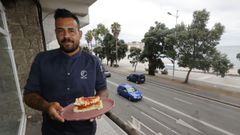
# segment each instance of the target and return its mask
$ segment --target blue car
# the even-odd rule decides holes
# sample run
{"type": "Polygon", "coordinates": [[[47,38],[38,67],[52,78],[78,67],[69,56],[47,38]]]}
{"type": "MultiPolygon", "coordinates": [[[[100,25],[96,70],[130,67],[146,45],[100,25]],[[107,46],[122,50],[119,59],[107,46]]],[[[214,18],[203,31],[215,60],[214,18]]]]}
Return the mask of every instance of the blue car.
{"type": "Polygon", "coordinates": [[[140,83],[144,83],[145,81],[145,75],[141,73],[134,73],[127,76],[127,78],[128,81],[134,82],[138,84],[140,83]]]}
{"type": "Polygon", "coordinates": [[[137,89],[131,85],[127,84],[120,84],[117,88],[117,93],[122,96],[126,98],[131,101],[137,101],[142,99],[142,92],[137,89]]]}

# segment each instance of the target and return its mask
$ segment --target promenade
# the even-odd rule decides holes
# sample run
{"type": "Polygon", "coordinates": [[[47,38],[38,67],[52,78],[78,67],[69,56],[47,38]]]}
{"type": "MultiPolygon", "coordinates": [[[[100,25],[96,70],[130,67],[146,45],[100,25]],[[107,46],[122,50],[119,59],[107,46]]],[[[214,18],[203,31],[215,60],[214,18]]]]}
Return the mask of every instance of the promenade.
{"type": "MultiPolygon", "coordinates": [[[[233,76],[228,76],[228,75],[223,78],[214,74],[202,73],[198,70],[194,70],[190,73],[189,80],[189,84],[203,84],[211,87],[218,88],[222,90],[226,90],[232,92],[239,92],[240,94],[240,76],[237,75],[236,70],[231,70],[230,73],[235,75],[233,76]]],[[[126,72],[133,72],[134,70],[134,66],[133,68],[129,61],[129,60],[125,58],[117,63],[121,66],[117,68],[119,69],[117,70],[122,70],[126,72]]],[[[175,80],[179,80],[183,82],[185,80],[187,73],[187,69],[181,68],[176,68],[175,71],[174,78],[175,80]]],[[[136,72],[148,73],[145,70],[145,68],[149,68],[147,66],[147,64],[138,63],[136,70],[136,72]]],[[[172,79],[172,74],[173,74],[172,70],[168,70],[168,75],[162,75],[160,70],[157,71],[159,72],[154,75],[164,78],[172,79]]],[[[106,62],[104,59],[103,63],[106,64],[106,62]]]]}

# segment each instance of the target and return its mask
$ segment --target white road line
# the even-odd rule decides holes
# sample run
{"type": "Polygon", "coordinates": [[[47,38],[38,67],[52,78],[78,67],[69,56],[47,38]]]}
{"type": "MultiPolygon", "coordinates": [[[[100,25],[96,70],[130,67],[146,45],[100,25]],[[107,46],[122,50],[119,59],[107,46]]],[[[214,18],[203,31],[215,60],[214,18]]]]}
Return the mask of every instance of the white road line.
{"type": "Polygon", "coordinates": [[[178,119],[176,118],[175,118],[157,109],[153,107],[152,108],[152,109],[163,115],[165,115],[167,117],[176,121],[178,119]]]}
{"type": "Polygon", "coordinates": [[[152,108],[152,109],[158,112],[163,115],[164,115],[169,118],[174,120],[176,123],[177,124],[179,124],[186,127],[191,129],[197,132],[202,133],[201,131],[191,125],[184,121],[180,119],[175,118],[157,109],[153,107],[152,108]]]}
{"type": "Polygon", "coordinates": [[[156,101],[148,97],[144,96],[143,98],[152,102],[165,108],[177,113],[189,118],[200,123],[204,125],[212,128],[227,135],[234,135],[234,134],[230,132],[220,128],[204,121],[198,119],[193,117],[178,110],[166,105],[156,101]]]}
{"type": "Polygon", "coordinates": [[[139,120],[133,116],[131,116],[131,118],[136,120],[143,126],[151,132],[156,135],[158,133],[154,131],[149,127],[147,126],[139,120]]]}
{"type": "Polygon", "coordinates": [[[175,97],[174,99],[181,102],[191,105],[192,105],[192,103],[184,100],[182,99],[177,98],[175,97]]]}
{"type": "Polygon", "coordinates": [[[168,130],[173,132],[174,133],[178,135],[180,135],[180,134],[176,132],[176,131],[172,129],[160,122],[150,116],[143,112],[140,113],[142,114],[149,118],[155,122],[162,126],[168,130]]]}
{"type": "Polygon", "coordinates": [[[145,133],[136,127],[135,126],[133,123],[127,120],[128,124],[133,128],[135,129],[143,135],[147,135],[145,133]]]}
{"type": "Polygon", "coordinates": [[[107,82],[113,85],[118,86],[118,84],[114,82],[107,80],[107,82]]]}

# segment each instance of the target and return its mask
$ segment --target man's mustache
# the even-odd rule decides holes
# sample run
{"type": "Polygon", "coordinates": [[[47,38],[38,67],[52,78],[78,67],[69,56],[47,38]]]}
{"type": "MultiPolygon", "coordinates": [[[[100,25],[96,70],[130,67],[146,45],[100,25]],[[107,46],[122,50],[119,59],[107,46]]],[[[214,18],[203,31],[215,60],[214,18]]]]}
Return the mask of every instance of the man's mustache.
{"type": "Polygon", "coordinates": [[[74,43],[71,39],[63,38],[65,39],[61,40],[61,43],[70,42],[74,43]]]}

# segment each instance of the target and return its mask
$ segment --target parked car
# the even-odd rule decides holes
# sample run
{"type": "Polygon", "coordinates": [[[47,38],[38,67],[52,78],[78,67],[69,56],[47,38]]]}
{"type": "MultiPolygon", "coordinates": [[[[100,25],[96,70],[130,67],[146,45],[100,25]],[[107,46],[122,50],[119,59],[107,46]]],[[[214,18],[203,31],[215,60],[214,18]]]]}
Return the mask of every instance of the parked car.
{"type": "Polygon", "coordinates": [[[165,68],[161,70],[161,74],[167,75],[168,74],[168,70],[165,68]]]}
{"type": "Polygon", "coordinates": [[[111,77],[111,72],[107,70],[104,66],[102,66],[104,73],[105,77],[111,77]]]}
{"type": "Polygon", "coordinates": [[[135,73],[131,74],[127,76],[127,80],[130,81],[134,82],[138,84],[139,83],[144,83],[145,81],[145,75],[141,73],[135,73]]]}
{"type": "Polygon", "coordinates": [[[142,93],[142,92],[133,86],[129,84],[120,84],[117,88],[117,93],[121,96],[126,98],[131,101],[138,101],[142,99],[143,98],[142,93]]]}

